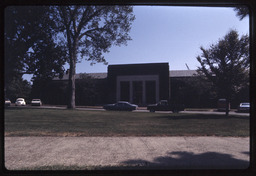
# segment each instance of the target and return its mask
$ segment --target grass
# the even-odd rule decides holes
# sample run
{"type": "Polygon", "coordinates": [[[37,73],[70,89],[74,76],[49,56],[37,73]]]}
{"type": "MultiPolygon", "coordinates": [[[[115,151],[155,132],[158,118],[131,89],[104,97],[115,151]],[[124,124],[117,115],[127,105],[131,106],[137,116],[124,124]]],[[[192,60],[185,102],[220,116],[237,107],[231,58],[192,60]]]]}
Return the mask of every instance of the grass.
{"type": "Polygon", "coordinates": [[[176,114],[158,113],[136,112],[124,112],[102,111],[63,110],[53,109],[35,109],[11,108],[5,110],[5,136],[105,136],[184,136],[235,136],[244,137],[249,136],[249,117],[239,116],[210,115],[202,114],[176,114]]]}

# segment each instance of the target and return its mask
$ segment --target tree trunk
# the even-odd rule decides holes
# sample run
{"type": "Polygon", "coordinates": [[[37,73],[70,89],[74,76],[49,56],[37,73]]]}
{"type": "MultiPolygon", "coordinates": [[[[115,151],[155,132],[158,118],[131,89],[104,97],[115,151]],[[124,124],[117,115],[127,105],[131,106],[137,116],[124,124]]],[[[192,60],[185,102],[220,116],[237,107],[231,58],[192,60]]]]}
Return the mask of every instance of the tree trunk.
{"type": "Polygon", "coordinates": [[[66,108],[71,109],[75,109],[75,82],[76,66],[76,55],[74,50],[70,56],[70,67],[69,76],[68,93],[68,107],[66,108]]]}
{"type": "Polygon", "coordinates": [[[226,111],[225,115],[228,116],[229,114],[229,98],[226,98],[226,111]]]}

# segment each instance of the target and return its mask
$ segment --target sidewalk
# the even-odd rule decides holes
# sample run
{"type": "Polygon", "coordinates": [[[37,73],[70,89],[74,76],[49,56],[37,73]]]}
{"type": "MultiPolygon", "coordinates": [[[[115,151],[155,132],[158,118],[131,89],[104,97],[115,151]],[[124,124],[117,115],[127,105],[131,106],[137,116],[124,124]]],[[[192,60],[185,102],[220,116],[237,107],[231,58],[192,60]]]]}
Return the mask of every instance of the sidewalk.
{"type": "Polygon", "coordinates": [[[146,166],[149,167],[165,167],[169,169],[246,169],[249,165],[249,138],[223,137],[5,137],[5,167],[10,170],[58,165],[65,166],[76,166],[80,167],[87,166],[116,167],[129,166],[138,168],[146,166]]]}

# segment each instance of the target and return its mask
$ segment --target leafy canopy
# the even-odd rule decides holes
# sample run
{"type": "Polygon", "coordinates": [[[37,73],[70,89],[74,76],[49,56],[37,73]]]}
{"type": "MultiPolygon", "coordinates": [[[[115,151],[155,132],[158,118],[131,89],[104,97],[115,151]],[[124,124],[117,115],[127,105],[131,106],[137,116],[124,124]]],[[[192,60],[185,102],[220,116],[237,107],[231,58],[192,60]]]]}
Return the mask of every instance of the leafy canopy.
{"type": "Polygon", "coordinates": [[[54,40],[56,26],[53,20],[49,19],[49,17],[52,12],[49,6],[10,6],[5,9],[5,28],[4,32],[5,46],[5,72],[6,84],[16,77],[20,77],[24,74],[33,74],[35,78],[45,78],[43,79],[51,78],[59,74],[63,74],[64,70],[62,66],[66,63],[66,53],[63,47],[58,47],[54,40]]]}
{"type": "Polygon", "coordinates": [[[197,59],[201,66],[198,68],[198,72],[205,75],[207,79],[211,81],[217,90],[218,95],[229,99],[236,93],[237,93],[249,83],[249,39],[248,35],[244,35],[239,38],[238,32],[232,29],[224,38],[219,40],[216,44],[212,44],[208,50],[202,47],[200,48],[202,52],[201,56],[198,56],[197,59]]]}
{"type": "Polygon", "coordinates": [[[103,53],[109,52],[110,47],[113,45],[119,45],[125,44],[126,46],[128,40],[132,40],[128,34],[131,28],[131,24],[135,18],[133,14],[133,8],[130,6],[67,6],[55,7],[51,7],[55,13],[53,13],[52,19],[54,19],[56,23],[58,31],[64,35],[58,35],[60,41],[67,46],[69,51],[69,55],[75,57],[78,53],[81,59],[77,59],[76,62],[79,62],[83,58],[91,62],[91,64],[95,64],[97,62],[102,62],[107,64],[107,62],[102,54],[103,53]]]}

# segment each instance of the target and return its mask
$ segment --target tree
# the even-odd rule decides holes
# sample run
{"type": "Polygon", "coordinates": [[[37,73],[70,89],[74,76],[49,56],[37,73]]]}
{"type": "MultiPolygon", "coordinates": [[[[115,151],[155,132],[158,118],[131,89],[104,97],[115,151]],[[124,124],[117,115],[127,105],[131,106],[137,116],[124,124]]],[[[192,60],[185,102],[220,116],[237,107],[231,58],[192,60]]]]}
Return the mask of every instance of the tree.
{"type": "Polygon", "coordinates": [[[9,98],[13,103],[17,98],[21,97],[27,99],[28,99],[31,91],[31,87],[30,83],[26,80],[23,80],[22,77],[15,76],[10,82],[8,88],[6,88],[5,93],[6,98],[9,98]]]}
{"type": "MultiPolygon", "coordinates": [[[[201,47],[202,55],[197,57],[198,62],[200,63],[201,67],[198,67],[198,72],[205,75],[208,80],[211,81],[217,92],[219,97],[225,97],[227,101],[227,105],[228,105],[233,96],[249,84],[249,39],[248,35],[243,35],[240,39],[237,31],[231,30],[224,38],[219,40],[216,44],[212,44],[209,49],[204,49],[206,48],[201,47]]],[[[226,115],[228,115],[228,106],[226,106],[226,115]]]]}
{"type": "Polygon", "coordinates": [[[49,15],[51,14],[50,8],[47,6],[10,6],[5,9],[5,28],[4,32],[5,46],[5,87],[8,93],[8,90],[17,79],[22,79],[22,74],[33,74],[34,79],[50,79],[57,75],[62,76],[64,71],[63,65],[65,64],[66,60],[66,52],[64,48],[57,45],[54,40],[54,37],[56,26],[53,20],[49,19],[49,15]]]}
{"type": "Polygon", "coordinates": [[[249,16],[249,9],[245,6],[240,6],[242,7],[237,7],[234,9],[236,12],[236,16],[240,18],[240,20],[242,20],[247,16],[249,16]]]}
{"type": "Polygon", "coordinates": [[[68,104],[68,108],[72,109],[75,108],[75,85],[76,63],[79,62],[78,56],[79,54],[81,59],[90,60],[92,65],[96,62],[102,62],[107,64],[106,60],[102,54],[108,52],[112,45],[116,45],[127,44],[127,40],[132,40],[128,34],[131,28],[131,24],[135,18],[133,14],[133,8],[129,6],[63,6],[57,7],[55,6],[51,8],[54,12],[51,18],[54,19],[56,24],[58,28],[57,32],[62,33],[62,38],[61,40],[65,45],[68,51],[68,62],[70,66],[69,73],[69,89],[68,93],[69,99],[68,104]]]}

